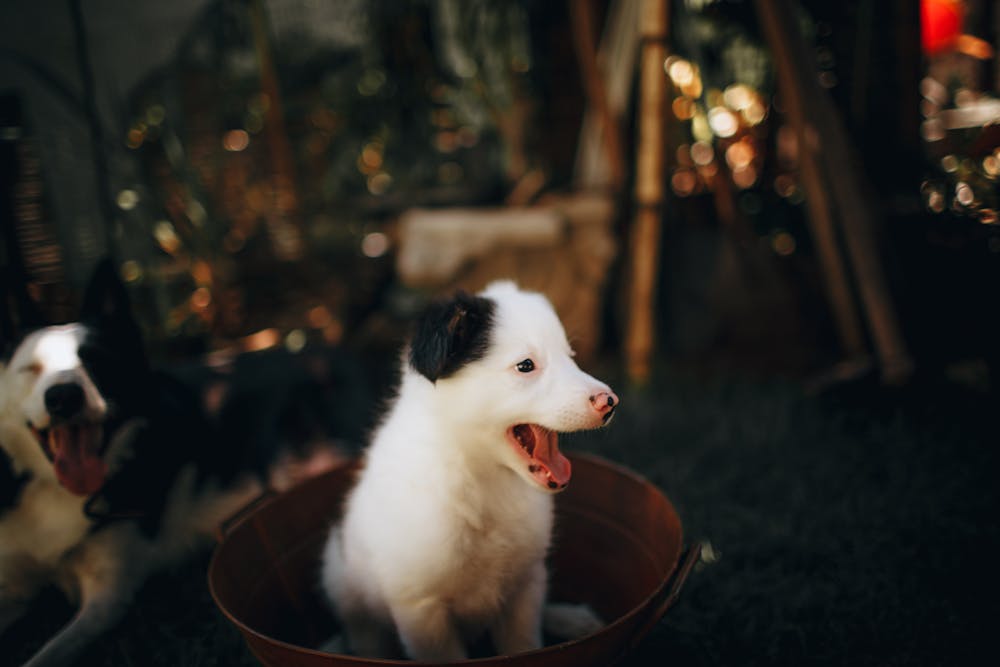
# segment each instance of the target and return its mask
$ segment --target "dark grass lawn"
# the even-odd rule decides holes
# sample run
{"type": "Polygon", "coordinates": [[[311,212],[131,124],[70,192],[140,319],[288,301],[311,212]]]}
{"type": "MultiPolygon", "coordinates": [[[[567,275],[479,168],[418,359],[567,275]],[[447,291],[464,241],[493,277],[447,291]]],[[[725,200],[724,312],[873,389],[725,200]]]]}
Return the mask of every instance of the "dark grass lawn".
{"type": "MultiPolygon", "coordinates": [[[[660,486],[675,503],[689,539],[707,539],[721,558],[693,572],[679,602],[625,665],[901,665],[978,664],[994,652],[1000,582],[997,571],[1000,464],[996,397],[933,381],[891,391],[865,381],[809,397],[796,383],[748,379],[705,380],[673,372],[648,392],[623,392],[623,409],[610,429],[563,439],[564,447],[595,452],[633,468],[660,486]]],[[[87,656],[86,665],[194,666],[255,664],[236,632],[213,607],[203,577],[208,554],[149,581],[128,618],[87,656]]],[[[71,613],[53,592],[0,643],[0,663],[18,664],[71,613]]]]}

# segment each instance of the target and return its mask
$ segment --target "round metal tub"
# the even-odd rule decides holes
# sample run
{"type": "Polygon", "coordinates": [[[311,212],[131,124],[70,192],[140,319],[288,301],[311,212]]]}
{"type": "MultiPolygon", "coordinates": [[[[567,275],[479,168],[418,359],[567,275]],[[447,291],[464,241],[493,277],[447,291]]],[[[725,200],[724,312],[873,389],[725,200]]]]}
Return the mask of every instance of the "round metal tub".
{"type": "MultiPolygon", "coordinates": [[[[672,504],[657,488],[631,471],[594,457],[577,455],[572,458],[573,480],[568,489],[556,497],[557,517],[550,564],[550,600],[590,604],[608,624],[592,635],[521,654],[467,660],[456,664],[559,667],[613,664],[631,651],[673,603],[698,554],[695,547],[682,559],[682,528],[672,504]]],[[[412,661],[379,660],[327,653],[314,649],[338,631],[319,587],[320,554],[330,527],[339,516],[343,499],[353,483],[359,464],[350,463],[303,483],[285,493],[262,502],[224,532],[210,564],[209,581],[212,596],[224,614],[240,629],[253,653],[265,665],[276,667],[346,667],[362,665],[419,665],[412,661]]]]}

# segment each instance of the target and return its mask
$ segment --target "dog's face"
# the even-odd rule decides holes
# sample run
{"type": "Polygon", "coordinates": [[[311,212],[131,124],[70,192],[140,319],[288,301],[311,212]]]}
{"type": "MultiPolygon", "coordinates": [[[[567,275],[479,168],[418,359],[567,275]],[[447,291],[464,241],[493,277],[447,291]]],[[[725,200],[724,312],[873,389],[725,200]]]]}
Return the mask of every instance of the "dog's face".
{"type": "Polygon", "coordinates": [[[15,349],[4,370],[0,398],[0,413],[5,422],[29,431],[37,443],[38,450],[22,454],[20,464],[43,476],[54,475],[67,490],[81,496],[93,495],[103,486],[109,470],[108,451],[112,432],[137,395],[142,392],[141,377],[146,367],[137,330],[129,314],[124,289],[109,266],[99,268],[87,291],[79,323],[41,328],[25,337],[15,349]]]}
{"type": "Polygon", "coordinates": [[[450,302],[435,307],[419,324],[411,349],[411,366],[432,381],[456,421],[465,421],[469,427],[490,434],[495,442],[500,434],[506,446],[482,454],[494,457],[530,482],[550,491],[562,490],[570,482],[571,464],[559,451],[557,433],[598,428],[610,422],[620,400],[607,385],[578,369],[561,323],[548,300],[540,294],[522,291],[509,282],[493,283],[477,297],[460,295],[450,302]]]}

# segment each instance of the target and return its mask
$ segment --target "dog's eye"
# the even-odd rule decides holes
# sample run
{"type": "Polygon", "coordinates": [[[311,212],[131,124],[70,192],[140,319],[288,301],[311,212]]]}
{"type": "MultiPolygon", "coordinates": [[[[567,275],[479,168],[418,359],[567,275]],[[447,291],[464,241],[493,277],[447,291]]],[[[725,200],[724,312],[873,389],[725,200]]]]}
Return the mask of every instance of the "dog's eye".
{"type": "Polygon", "coordinates": [[[23,373],[35,375],[39,375],[42,370],[42,364],[38,362],[33,362],[19,369],[23,373]]]}
{"type": "Polygon", "coordinates": [[[535,365],[532,359],[528,358],[521,361],[515,366],[517,370],[522,373],[530,373],[535,369],[535,365]]]}

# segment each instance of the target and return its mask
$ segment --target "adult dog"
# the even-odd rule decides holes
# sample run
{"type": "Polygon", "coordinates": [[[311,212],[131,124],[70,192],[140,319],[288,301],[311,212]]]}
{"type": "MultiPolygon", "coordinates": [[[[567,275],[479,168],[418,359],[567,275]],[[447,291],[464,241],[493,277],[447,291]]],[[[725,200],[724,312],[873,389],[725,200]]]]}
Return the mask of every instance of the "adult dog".
{"type": "Polygon", "coordinates": [[[228,437],[206,416],[195,393],[161,373],[152,370],[144,354],[140,332],[131,315],[127,295],[110,262],[102,262],[86,291],[79,322],[37,329],[18,343],[0,375],[0,635],[22,616],[39,589],[55,583],[80,607],[75,617],[29,660],[30,667],[65,665],[77,659],[96,638],[116,624],[149,574],[189,551],[204,536],[211,535],[223,520],[258,495],[276,452],[252,451],[247,442],[228,437]]]}
{"type": "Polygon", "coordinates": [[[550,303],[542,295],[519,290],[513,283],[500,281],[476,296],[461,294],[433,306],[420,318],[403,363],[399,393],[373,438],[358,483],[349,495],[343,521],[333,528],[323,554],[323,585],[343,626],[350,649],[361,656],[394,657],[401,647],[411,659],[449,661],[466,658],[469,644],[488,631],[495,652],[509,654],[540,648],[547,583],[545,560],[553,527],[553,495],[570,483],[571,462],[559,451],[557,433],[602,427],[610,421],[619,403],[611,388],[578,369],[562,326],[550,303]]]}

